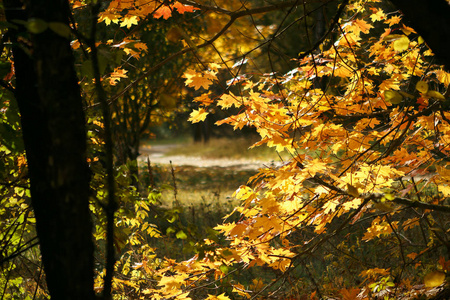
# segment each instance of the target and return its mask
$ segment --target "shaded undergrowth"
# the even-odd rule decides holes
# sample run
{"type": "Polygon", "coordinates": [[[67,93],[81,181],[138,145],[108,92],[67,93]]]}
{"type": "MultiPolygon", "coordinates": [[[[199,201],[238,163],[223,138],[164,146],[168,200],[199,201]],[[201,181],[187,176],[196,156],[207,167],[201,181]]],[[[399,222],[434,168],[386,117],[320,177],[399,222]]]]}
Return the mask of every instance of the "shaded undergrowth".
{"type": "Polygon", "coordinates": [[[211,167],[206,168],[187,166],[174,167],[169,165],[154,165],[141,170],[142,181],[152,189],[148,194],[153,194],[156,210],[150,215],[163,237],[149,241],[151,246],[155,248],[159,257],[170,257],[174,259],[187,259],[196,254],[201,254],[203,239],[209,239],[221,244],[223,240],[213,228],[223,222],[225,216],[231,212],[239,204],[233,196],[235,190],[257,172],[253,170],[241,170],[237,168],[211,167]]]}

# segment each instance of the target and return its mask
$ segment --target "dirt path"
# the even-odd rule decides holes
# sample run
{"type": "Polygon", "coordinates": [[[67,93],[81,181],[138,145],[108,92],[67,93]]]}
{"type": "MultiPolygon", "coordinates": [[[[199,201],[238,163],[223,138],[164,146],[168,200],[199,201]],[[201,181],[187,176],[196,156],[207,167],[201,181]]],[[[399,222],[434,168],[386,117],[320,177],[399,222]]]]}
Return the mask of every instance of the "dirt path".
{"type": "Polygon", "coordinates": [[[170,164],[171,161],[174,166],[178,166],[211,167],[222,167],[231,168],[229,167],[238,168],[244,170],[256,170],[263,167],[274,166],[274,162],[243,159],[211,159],[194,156],[174,155],[166,155],[170,150],[180,145],[169,144],[167,145],[154,145],[150,147],[142,147],[140,150],[141,154],[138,158],[138,161],[142,162],[146,162],[148,157],[152,164],[170,164]]]}

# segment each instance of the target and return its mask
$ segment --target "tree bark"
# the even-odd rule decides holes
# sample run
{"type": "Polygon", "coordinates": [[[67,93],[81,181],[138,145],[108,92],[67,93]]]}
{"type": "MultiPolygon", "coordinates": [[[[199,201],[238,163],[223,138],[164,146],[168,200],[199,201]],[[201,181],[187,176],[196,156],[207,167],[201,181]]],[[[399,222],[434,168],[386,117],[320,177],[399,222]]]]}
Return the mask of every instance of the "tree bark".
{"type": "MultiPolygon", "coordinates": [[[[93,254],[92,225],[89,207],[89,185],[90,177],[86,159],[86,143],[85,122],[80,91],[74,67],[74,59],[68,40],[49,29],[37,34],[30,34],[22,25],[18,29],[10,28],[16,79],[15,95],[21,115],[22,129],[28,163],[32,204],[36,219],[36,225],[48,289],[52,299],[94,299],[93,282],[93,254]]],[[[4,0],[6,16],[10,23],[17,24],[16,20],[26,21],[32,18],[39,18],[48,24],[52,22],[68,25],[69,6],[66,0],[35,0],[22,2],[18,0],[4,0]]]]}
{"type": "Polygon", "coordinates": [[[404,14],[405,18],[410,24],[424,39],[435,55],[438,60],[437,62],[445,65],[447,69],[450,69],[450,6],[448,2],[444,0],[391,0],[392,3],[404,14]]]}

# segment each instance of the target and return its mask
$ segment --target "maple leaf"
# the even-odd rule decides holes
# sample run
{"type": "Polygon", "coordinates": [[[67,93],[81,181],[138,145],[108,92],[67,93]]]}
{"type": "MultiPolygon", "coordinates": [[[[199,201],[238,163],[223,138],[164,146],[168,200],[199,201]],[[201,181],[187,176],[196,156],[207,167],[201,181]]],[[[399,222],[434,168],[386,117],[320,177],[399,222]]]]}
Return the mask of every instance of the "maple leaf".
{"type": "Polygon", "coordinates": [[[399,16],[394,16],[390,18],[385,21],[384,23],[389,24],[387,25],[392,26],[399,23],[400,23],[401,19],[401,17],[399,16]]]}
{"type": "Polygon", "coordinates": [[[418,217],[414,217],[416,218],[412,218],[407,220],[403,223],[403,229],[406,230],[410,229],[418,225],[419,225],[419,219],[418,217]]]}
{"type": "Polygon", "coordinates": [[[345,210],[356,209],[361,205],[362,201],[360,198],[357,198],[352,200],[348,202],[345,202],[343,205],[343,206],[345,210]]]}
{"type": "Polygon", "coordinates": [[[357,299],[357,297],[361,290],[358,288],[353,288],[345,289],[346,288],[339,290],[340,294],[343,296],[343,300],[352,300],[357,299]]]}
{"type": "Polygon", "coordinates": [[[192,111],[188,120],[189,121],[193,123],[198,123],[196,122],[204,121],[209,113],[204,110],[206,109],[201,108],[198,110],[194,110],[192,111]]]}
{"type": "Polygon", "coordinates": [[[450,260],[446,260],[443,256],[440,256],[439,260],[439,264],[442,268],[443,269],[441,270],[448,271],[450,270],[450,260]]]}
{"type": "Polygon", "coordinates": [[[133,44],[133,47],[139,50],[143,51],[147,51],[148,49],[148,48],[147,44],[146,44],[142,42],[137,42],[133,44]]]}
{"type": "Polygon", "coordinates": [[[163,6],[158,9],[158,10],[154,12],[153,17],[157,19],[161,18],[162,17],[166,20],[170,18],[172,14],[172,11],[170,7],[168,6],[163,6]]]}
{"type": "Polygon", "coordinates": [[[390,78],[385,80],[379,85],[379,89],[380,91],[393,90],[400,90],[400,83],[398,80],[390,78]]]}
{"type": "Polygon", "coordinates": [[[230,300],[230,298],[226,296],[225,297],[225,293],[223,293],[217,296],[208,294],[208,298],[205,299],[207,300],[230,300]]]}
{"type": "Polygon", "coordinates": [[[168,276],[166,277],[162,277],[159,283],[160,286],[164,286],[167,289],[174,289],[180,287],[183,282],[185,277],[181,276],[168,276]]]}
{"type": "Polygon", "coordinates": [[[450,74],[443,70],[438,70],[434,72],[436,73],[437,78],[440,82],[446,86],[449,86],[450,84],[450,74]]]}
{"type": "Polygon", "coordinates": [[[128,77],[126,74],[128,71],[119,67],[118,67],[114,69],[114,72],[112,72],[109,79],[110,79],[110,84],[114,86],[115,85],[119,82],[121,78],[126,78],[128,77]]]}
{"type": "Polygon", "coordinates": [[[355,34],[355,35],[359,35],[361,31],[362,33],[368,34],[371,28],[373,28],[373,26],[369,24],[365,21],[360,19],[356,19],[353,23],[352,30],[355,34]]]}
{"type": "Polygon", "coordinates": [[[382,268],[373,268],[361,272],[361,276],[369,278],[376,278],[379,276],[385,276],[390,274],[390,268],[386,269],[382,268]]]}
{"type": "Polygon", "coordinates": [[[198,10],[198,8],[189,5],[185,5],[179,2],[177,2],[172,6],[177,9],[178,13],[183,14],[187,12],[195,12],[193,11],[198,10]]]}
{"type": "Polygon", "coordinates": [[[194,98],[193,101],[196,102],[201,103],[201,105],[206,107],[207,106],[208,106],[215,102],[211,99],[209,94],[201,94],[203,95],[194,98]]]}
{"type": "Polygon", "coordinates": [[[372,22],[384,20],[386,18],[386,14],[384,13],[382,9],[373,9],[376,11],[370,15],[372,22]]]}
{"type": "Polygon", "coordinates": [[[217,106],[218,105],[225,109],[229,108],[234,105],[235,107],[239,107],[240,106],[239,102],[237,102],[236,96],[234,96],[230,91],[230,94],[223,94],[217,102],[217,106]]]}
{"type": "Polygon", "coordinates": [[[204,73],[199,73],[194,70],[190,69],[189,69],[184,73],[183,77],[186,78],[185,84],[190,87],[194,87],[196,91],[197,90],[201,87],[205,88],[206,89],[212,84],[212,80],[214,80],[215,76],[211,73],[208,72],[204,73]]]}
{"type": "Polygon", "coordinates": [[[407,255],[406,256],[412,260],[416,260],[414,259],[419,255],[417,253],[413,252],[407,255]]]}
{"type": "Polygon", "coordinates": [[[137,25],[139,20],[140,19],[136,16],[126,16],[120,24],[120,27],[125,27],[129,28],[133,25],[137,25]]]}
{"type": "Polygon", "coordinates": [[[232,292],[236,292],[237,293],[241,296],[245,297],[246,298],[250,298],[250,294],[246,291],[244,286],[242,284],[236,283],[238,284],[232,284],[233,288],[232,292]]]}
{"type": "Polygon", "coordinates": [[[111,22],[116,24],[119,23],[120,19],[121,16],[115,13],[115,12],[106,11],[100,14],[99,15],[99,22],[100,22],[104,21],[106,25],[110,25],[111,23],[111,22]]]}

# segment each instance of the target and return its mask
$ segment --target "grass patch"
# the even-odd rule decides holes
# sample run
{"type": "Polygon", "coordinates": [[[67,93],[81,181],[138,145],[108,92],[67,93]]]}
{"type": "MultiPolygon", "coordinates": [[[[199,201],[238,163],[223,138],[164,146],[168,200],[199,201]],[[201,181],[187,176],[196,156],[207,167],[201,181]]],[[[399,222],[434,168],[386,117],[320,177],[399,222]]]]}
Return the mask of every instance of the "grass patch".
{"type": "MultiPolygon", "coordinates": [[[[149,240],[149,245],[155,248],[160,257],[170,257],[180,260],[189,258],[199,251],[198,245],[204,238],[219,240],[221,239],[213,229],[217,225],[223,223],[223,217],[231,212],[239,203],[232,195],[240,185],[246,184],[248,178],[254,175],[257,171],[243,170],[236,168],[226,168],[216,167],[206,168],[187,166],[174,167],[173,174],[170,166],[162,165],[157,165],[152,167],[155,188],[161,191],[160,203],[157,207],[158,212],[152,216],[151,223],[155,224],[162,233],[164,237],[149,240]],[[180,230],[187,234],[185,238],[179,238],[180,230]]],[[[148,178],[148,170],[143,169],[140,174],[144,178],[148,178]]],[[[147,181],[144,185],[151,185],[147,181]]],[[[232,218],[239,217],[234,214],[232,218]]]]}

